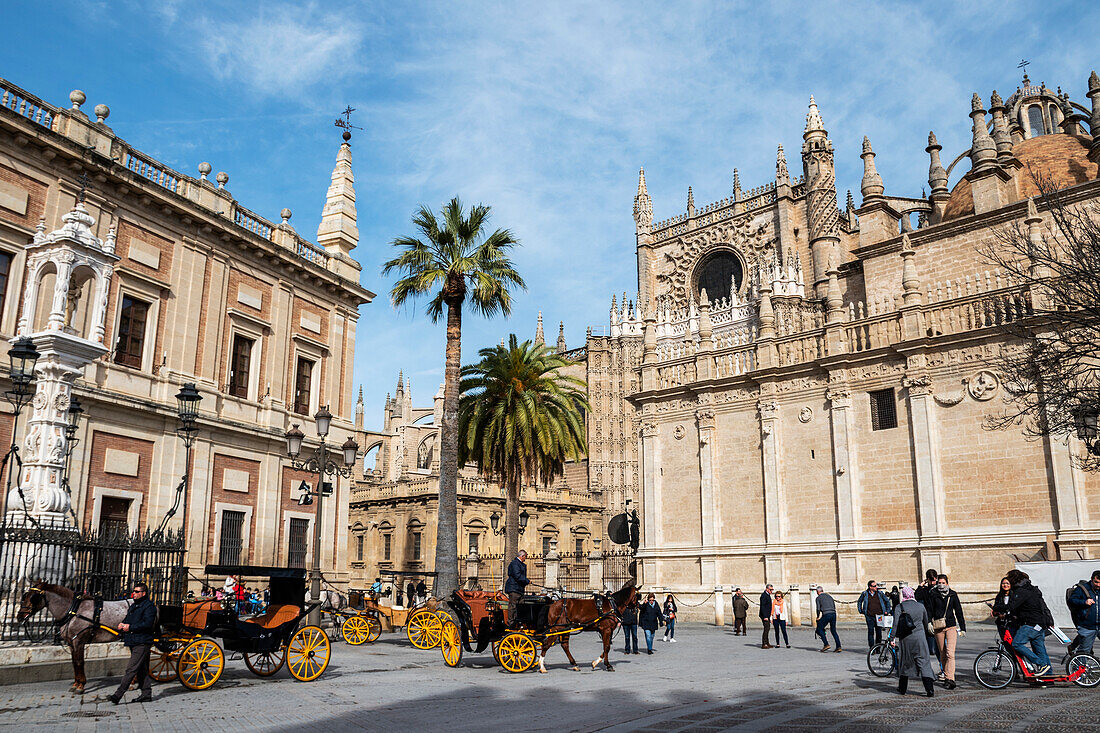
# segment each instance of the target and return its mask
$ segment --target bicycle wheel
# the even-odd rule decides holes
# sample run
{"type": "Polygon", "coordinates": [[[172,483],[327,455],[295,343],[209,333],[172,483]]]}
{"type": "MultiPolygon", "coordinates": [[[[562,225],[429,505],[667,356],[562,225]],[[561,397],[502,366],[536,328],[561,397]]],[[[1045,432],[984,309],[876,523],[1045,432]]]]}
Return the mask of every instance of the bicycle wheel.
{"type": "Polygon", "coordinates": [[[973,666],[975,676],[981,685],[989,689],[1003,689],[1013,682],[1016,674],[1016,669],[1014,661],[1006,652],[996,649],[990,649],[978,655],[973,666]]]}
{"type": "Polygon", "coordinates": [[[896,666],[896,657],[893,650],[889,644],[885,643],[877,643],[869,651],[867,655],[867,665],[870,672],[877,677],[887,677],[894,673],[896,666]]]}
{"type": "Polygon", "coordinates": [[[1097,686],[1100,682],[1100,662],[1094,657],[1090,655],[1082,653],[1078,653],[1073,655],[1067,663],[1067,673],[1071,675],[1077,673],[1079,669],[1083,668],[1080,675],[1073,680],[1074,684],[1089,688],[1097,686]]]}

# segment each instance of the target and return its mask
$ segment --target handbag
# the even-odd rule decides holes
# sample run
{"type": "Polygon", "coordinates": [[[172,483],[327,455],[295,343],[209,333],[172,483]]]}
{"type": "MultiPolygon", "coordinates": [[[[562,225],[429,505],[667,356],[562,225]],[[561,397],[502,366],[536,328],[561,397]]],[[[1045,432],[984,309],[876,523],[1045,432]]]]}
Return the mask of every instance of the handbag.
{"type": "Polygon", "coordinates": [[[932,627],[933,633],[937,633],[946,629],[947,626],[946,621],[946,617],[942,618],[937,618],[932,620],[932,627]]]}

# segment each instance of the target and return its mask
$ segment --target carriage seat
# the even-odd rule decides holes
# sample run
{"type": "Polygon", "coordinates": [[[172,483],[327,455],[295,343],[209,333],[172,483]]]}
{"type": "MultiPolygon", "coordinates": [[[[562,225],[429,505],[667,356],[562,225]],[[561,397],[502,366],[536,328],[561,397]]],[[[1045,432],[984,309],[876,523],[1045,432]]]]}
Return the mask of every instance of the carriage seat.
{"type": "Polygon", "coordinates": [[[186,628],[202,631],[206,629],[208,612],[220,610],[221,606],[220,602],[213,600],[206,601],[190,602],[183,603],[182,618],[182,626],[186,628]]]}
{"type": "Polygon", "coordinates": [[[298,606],[287,604],[279,605],[271,604],[264,613],[253,617],[249,619],[242,619],[242,622],[258,625],[264,628],[271,629],[276,628],[288,622],[297,620],[302,610],[298,606]]]}

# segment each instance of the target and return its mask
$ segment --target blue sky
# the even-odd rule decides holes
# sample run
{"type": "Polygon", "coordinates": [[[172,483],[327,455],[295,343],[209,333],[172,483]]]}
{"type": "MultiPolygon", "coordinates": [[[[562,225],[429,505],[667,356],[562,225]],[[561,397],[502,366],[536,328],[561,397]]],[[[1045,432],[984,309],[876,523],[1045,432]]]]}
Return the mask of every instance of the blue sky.
{"type": "Polygon", "coordinates": [[[1097,67],[1095,32],[1100,16],[1096,3],[972,2],[669,3],[664,2],[533,3],[197,3],[193,2],[9,2],[1,13],[9,32],[0,48],[0,75],[57,105],[76,87],[87,93],[86,109],[106,102],[116,135],[181,171],[195,175],[202,160],[231,175],[228,188],[243,205],[274,221],[289,206],[299,233],[314,238],[340,135],[331,122],[347,103],[356,108],[353,146],[364,284],[380,296],[360,314],[354,382],[365,389],[367,427],[380,425],[382,400],[404,368],[418,404],[427,404],[442,380],[443,327],[429,323],[421,307],[394,311],[378,265],[390,256],[392,238],[411,233],[410,215],[421,202],[435,208],[453,196],[494,206],[494,225],[509,228],[524,242],[514,258],[530,289],[517,295],[511,319],[465,319],[464,362],[511,331],[529,337],[542,309],[550,342],[563,320],[570,347],[582,345],[586,325],[605,326],[611,294],[636,289],[632,203],[640,164],[645,166],[656,220],[683,212],[689,184],[699,206],[730,195],[735,166],[745,189],[773,180],[776,144],[784,144],[792,174],[800,173],[799,151],[807,100],[814,93],[836,149],[838,188],[859,194],[861,138],[870,136],[888,194],[918,196],[927,176],[926,134],[935,129],[947,163],[970,144],[970,94],[1009,96],[1021,79],[1016,66],[1026,56],[1033,81],[1065,88],[1082,103],[1090,69],[1097,67]]]}

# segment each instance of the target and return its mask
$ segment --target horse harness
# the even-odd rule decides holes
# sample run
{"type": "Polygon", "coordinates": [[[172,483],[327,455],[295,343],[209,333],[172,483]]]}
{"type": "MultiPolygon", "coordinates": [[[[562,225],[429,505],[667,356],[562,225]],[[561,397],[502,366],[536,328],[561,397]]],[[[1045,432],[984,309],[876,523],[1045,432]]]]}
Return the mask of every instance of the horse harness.
{"type": "Polygon", "coordinates": [[[101,628],[117,636],[121,635],[119,631],[100,623],[103,604],[103,598],[98,595],[91,596],[79,593],[74,593],[73,600],[69,610],[61,620],[55,622],[59,628],[67,624],[73,619],[79,619],[89,622],[90,626],[78,632],[75,637],[92,630],[93,634],[101,628]],[[79,609],[83,602],[90,600],[93,602],[93,612],[91,618],[79,613],[79,609]]]}
{"type": "MultiPolygon", "coordinates": [[[[590,621],[579,625],[580,627],[585,629],[598,627],[601,621],[611,618],[618,624],[621,624],[621,616],[614,601],[608,593],[593,592],[592,597],[596,607],[597,617],[590,621]],[[606,603],[609,608],[604,608],[606,603]]],[[[566,623],[555,626],[571,626],[578,625],[569,618],[568,603],[563,603],[563,609],[566,623]]]]}

